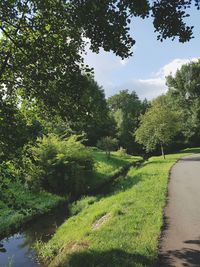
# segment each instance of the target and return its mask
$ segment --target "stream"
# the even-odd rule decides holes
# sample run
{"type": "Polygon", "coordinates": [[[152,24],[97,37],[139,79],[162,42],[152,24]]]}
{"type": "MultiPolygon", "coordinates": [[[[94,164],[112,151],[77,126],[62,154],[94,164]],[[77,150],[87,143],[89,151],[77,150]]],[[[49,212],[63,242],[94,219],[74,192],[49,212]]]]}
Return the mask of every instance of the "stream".
{"type": "Polygon", "coordinates": [[[0,267],[44,267],[37,259],[37,255],[32,246],[35,241],[39,239],[43,241],[43,242],[47,242],[55,232],[58,227],[67,219],[68,215],[68,211],[67,204],[62,204],[47,214],[37,217],[33,220],[25,225],[21,230],[14,234],[7,237],[0,241],[0,267]]]}
{"type": "MultiPolygon", "coordinates": [[[[35,218],[35,219],[28,223],[22,229],[16,233],[7,237],[0,241],[0,267],[46,267],[38,261],[36,253],[32,247],[36,240],[41,240],[46,243],[52,236],[55,232],[58,227],[69,217],[68,206],[67,202],[57,207],[47,214],[35,218]]],[[[122,169],[121,173],[117,173],[110,181],[104,184],[96,190],[93,190],[92,195],[100,194],[103,195],[110,193],[110,189],[113,189],[114,183],[119,176],[125,176],[129,170],[130,166],[125,167],[127,168],[122,169]]],[[[136,167],[141,165],[144,161],[139,161],[134,164],[136,167]]]]}

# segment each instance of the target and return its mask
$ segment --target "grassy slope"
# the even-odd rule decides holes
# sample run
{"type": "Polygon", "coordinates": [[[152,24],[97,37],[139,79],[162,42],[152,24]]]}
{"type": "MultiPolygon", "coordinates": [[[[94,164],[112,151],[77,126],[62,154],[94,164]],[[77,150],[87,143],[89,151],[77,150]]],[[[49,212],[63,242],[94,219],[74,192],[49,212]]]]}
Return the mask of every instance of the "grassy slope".
{"type": "Polygon", "coordinates": [[[23,223],[29,220],[38,214],[42,214],[48,212],[52,208],[56,206],[60,201],[63,201],[63,198],[44,192],[32,192],[24,188],[21,184],[17,183],[12,183],[7,190],[7,199],[0,199],[0,236],[6,235],[12,230],[16,229],[23,223]]]}
{"type": "Polygon", "coordinates": [[[120,155],[118,152],[112,152],[111,155],[110,159],[107,159],[105,152],[95,149],[93,152],[93,154],[95,162],[95,170],[93,178],[90,182],[90,187],[93,188],[97,187],[109,180],[111,177],[121,170],[121,168],[134,162],[141,160],[141,157],[130,156],[130,155],[124,154],[120,155]]]}
{"type": "MultiPolygon", "coordinates": [[[[182,156],[190,152],[189,150],[179,154],[168,155],[164,161],[161,157],[152,157],[143,167],[136,169],[132,168],[129,172],[128,175],[115,192],[84,209],[77,215],[70,218],[60,227],[52,239],[48,242],[46,246],[39,246],[40,250],[40,256],[49,261],[51,266],[89,267],[96,266],[100,266],[104,267],[109,266],[136,266],[141,267],[154,265],[157,258],[157,248],[163,216],[163,210],[165,203],[169,171],[173,164],[182,156]]],[[[194,152],[200,152],[196,150],[194,152]]]]}
{"type": "MultiPolygon", "coordinates": [[[[6,191],[7,198],[0,199],[0,236],[7,234],[11,231],[10,230],[18,228],[21,224],[29,220],[34,216],[38,214],[42,214],[47,212],[61,201],[64,200],[57,196],[44,192],[32,192],[26,189],[18,183],[12,183],[6,191]]],[[[111,159],[108,161],[104,152],[97,150],[93,152],[95,160],[95,166],[96,166],[94,175],[91,179],[91,187],[95,188],[99,186],[111,177],[115,171],[119,170],[122,167],[140,158],[126,155],[118,156],[116,152],[112,153],[111,159]]]]}

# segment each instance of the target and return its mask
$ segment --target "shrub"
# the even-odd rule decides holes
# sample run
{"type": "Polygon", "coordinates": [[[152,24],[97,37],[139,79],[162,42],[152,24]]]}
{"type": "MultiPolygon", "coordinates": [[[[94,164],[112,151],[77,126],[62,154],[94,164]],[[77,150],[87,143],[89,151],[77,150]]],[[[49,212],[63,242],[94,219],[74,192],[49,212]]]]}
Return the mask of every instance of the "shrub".
{"type": "Polygon", "coordinates": [[[94,163],[91,150],[83,145],[79,140],[78,142],[78,136],[74,135],[65,139],[61,139],[59,136],[52,134],[37,139],[37,144],[29,149],[29,151],[31,156],[25,160],[26,164],[26,169],[28,170],[27,181],[31,186],[39,186],[48,191],[59,194],[63,194],[68,193],[76,196],[82,193],[86,190],[87,186],[87,179],[92,171],[94,163]],[[35,176],[34,171],[36,174],[35,176]]]}
{"type": "Polygon", "coordinates": [[[121,147],[117,150],[116,154],[117,152],[117,156],[118,155],[121,157],[127,156],[127,150],[122,147],[121,147]]]}
{"type": "Polygon", "coordinates": [[[110,152],[116,150],[118,146],[118,140],[115,138],[114,138],[107,136],[108,137],[104,137],[100,139],[97,143],[97,147],[105,151],[106,151],[107,157],[110,158],[110,152]]]}
{"type": "Polygon", "coordinates": [[[20,170],[16,168],[14,162],[10,161],[3,161],[0,165],[0,200],[4,200],[6,201],[8,194],[7,190],[11,184],[17,181],[19,181],[20,174],[20,170]]]}

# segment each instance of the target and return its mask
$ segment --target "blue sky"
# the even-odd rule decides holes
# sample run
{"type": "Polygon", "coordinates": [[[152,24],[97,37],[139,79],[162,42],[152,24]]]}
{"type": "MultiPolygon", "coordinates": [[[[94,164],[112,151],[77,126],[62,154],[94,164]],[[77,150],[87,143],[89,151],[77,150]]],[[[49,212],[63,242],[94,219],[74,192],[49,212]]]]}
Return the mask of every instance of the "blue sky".
{"type": "Polygon", "coordinates": [[[178,40],[170,41],[172,40],[166,40],[163,42],[157,41],[156,34],[150,19],[143,20],[136,18],[133,19],[131,25],[131,34],[136,41],[136,44],[133,49],[134,53],[133,57],[128,58],[123,61],[112,53],[108,53],[101,50],[100,54],[95,54],[88,50],[88,52],[85,58],[86,63],[93,67],[95,72],[95,78],[99,84],[104,88],[107,97],[114,94],[123,89],[135,90],[141,99],[148,98],[146,99],[151,99],[167,91],[165,83],[165,76],[171,73],[174,74],[181,65],[187,63],[191,60],[197,60],[200,56],[200,11],[192,9],[190,18],[187,18],[187,24],[195,26],[194,31],[194,38],[189,42],[183,44],[178,42],[178,40]]]}

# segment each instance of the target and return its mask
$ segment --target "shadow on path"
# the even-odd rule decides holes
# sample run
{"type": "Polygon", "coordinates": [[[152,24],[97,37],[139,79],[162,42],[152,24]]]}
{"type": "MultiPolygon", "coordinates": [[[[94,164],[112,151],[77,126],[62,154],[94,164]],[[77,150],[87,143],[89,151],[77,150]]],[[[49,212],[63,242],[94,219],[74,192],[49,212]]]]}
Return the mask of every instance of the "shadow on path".
{"type": "MultiPolygon", "coordinates": [[[[200,265],[200,250],[198,249],[188,248],[184,248],[180,250],[170,250],[165,253],[161,253],[159,256],[159,260],[157,266],[158,267],[162,266],[163,267],[173,267],[177,266],[176,262],[179,260],[183,261],[182,262],[182,266],[191,267],[199,267],[200,265]]],[[[184,241],[185,244],[194,245],[195,245],[196,248],[196,245],[200,246],[200,239],[196,240],[188,240],[184,241]]]]}
{"type": "Polygon", "coordinates": [[[186,158],[182,158],[179,160],[180,162],[185,161],[191,161],[196,162],[194,161],[200,162],[200,156],[198,157],[192,158],[194,157],[188,158],[190,157],[186,158]]]}
{"type": "Polygon", "coordinates": [[[140,254],[134,254],[128,253],[122,250],[116,249],[111,249],[113,250],[105,251],[101,251],[103,252],[91,250],[86,252],[85,251],[79,252],[73,254],[69,257],[68,262],[69,265],[65,265],[67,266],[74,267],[92,267],[96,266],[101,267],[112,267],[110,266],[117,267],[126,267],[147,266],[153,266],[153,261],[147,257],[140,254]]]}

